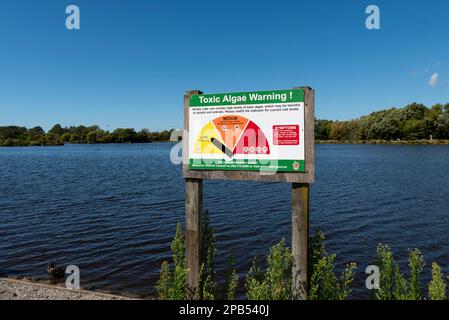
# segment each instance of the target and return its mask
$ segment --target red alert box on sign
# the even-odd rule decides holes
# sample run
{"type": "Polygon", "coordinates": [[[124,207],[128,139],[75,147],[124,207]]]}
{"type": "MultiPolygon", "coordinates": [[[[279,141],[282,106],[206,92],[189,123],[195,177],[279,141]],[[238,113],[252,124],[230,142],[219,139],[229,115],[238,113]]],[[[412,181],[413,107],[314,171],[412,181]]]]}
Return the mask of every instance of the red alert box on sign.
{"type": "Polygon", "coordinates": [[[274,145],[299,145],[300,141],[299,136],[299,126],[297,125],[276,125],[274,126],[273,127],[273,141],[274,145]]]}

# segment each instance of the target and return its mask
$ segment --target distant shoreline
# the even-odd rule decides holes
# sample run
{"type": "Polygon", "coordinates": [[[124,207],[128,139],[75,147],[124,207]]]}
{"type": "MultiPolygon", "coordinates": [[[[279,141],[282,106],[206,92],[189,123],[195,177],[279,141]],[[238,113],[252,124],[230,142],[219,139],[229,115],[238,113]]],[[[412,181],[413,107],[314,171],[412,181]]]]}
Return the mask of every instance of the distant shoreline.
{"type": "Polygon", "coordinates": [[[63,147],[67,145],[115,145],[113,144],[120,145],[129,145],[150,144],[171,143],[177,143],[176,141],[172,141],[166,140],[168,141],[164,141],[142,142],[137,142],[133,143],[123,142],[113,142],[107,143],[103,142],[95,143],[71,143],[67,142],[59,144],[55,144],[35,145],[12,145],[10,146],[0,145],[0,149],[3,148],[9,148],[22,147],[26,148],[33,147],[63,147]]]}
{"type": "MultiPolygon", "coordinates": [[[[393,141],[385,140],[316,140],[314,144],[321,145],[325,144],[340,145],[403,145],[449,145],[449,140],[397,140],[393,141]]],[[[143,142],[129,143],[112,142],[110,143],[66,143],[60,144],[32,145],[28,145],[4,146],[0,145],[0,148],[25,147],[25,148],[32,147],[62,147],[66,145],[114,145],[112,144],[123,145],[129,144],[131,145],[144,144],[167,143],[179,143],[175,141],[170,141],[168,140],[166,141],[143,142]]]]}
{"type": "Polygon", "coordinates": [[[66,127],[56,124],[50,131],[46,132],[40,127],[29,128],[16,126],[0,126],[0,146],[53,146],[64,145],[65,143],[80,144],[119,143],[147,143],[173,140],[172,132],[175,136],[177,132],[175,129],[158,132],[153,132],[146,129],[137,132],[132,128],[119,128],[111,132],[110,131],[101,129],[98,125],[89,126],[87,127],[83,125],[66,127]]]}
{"type": "Polygon", "coordinates": [[[430,140],[393,140],[392,141],[388,140],[316,140],[315,143],[318,144],[367,144],[376,145],[374,144],[383,145],[449,145],[449,140],[430,140]]]}

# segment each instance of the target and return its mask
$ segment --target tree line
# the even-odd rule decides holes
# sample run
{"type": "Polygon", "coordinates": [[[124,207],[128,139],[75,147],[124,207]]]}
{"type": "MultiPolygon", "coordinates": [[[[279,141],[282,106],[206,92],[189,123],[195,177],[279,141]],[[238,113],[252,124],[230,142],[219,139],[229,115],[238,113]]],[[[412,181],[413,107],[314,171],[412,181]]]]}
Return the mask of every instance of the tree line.
{"type": "MultiPolygon", "coordinates": [[[[375,112],[357,119],[345,121],[336,121],[319,119],[315,119],[315,139],[321,141],[363,141],[376,140],[393,141],[438,140],[449,140],[449,104],[437,104],[431,107],[427,107],[422,104],[413,103],[403,108],[391,108],[375,112]]],[[[15,126],[0,127],[0,146],[31,146],[62,145],[66,143],[142,143],[164,141],[169,141],[172,130],[166,130],[159,132],[150,132],[147,128],[137,132],[131,128],[120,128],[111,132],[103,130],[98,126],[75,126],[65,127],[57,124],[46,133],[41,127],[28,128],[15,126]]]]}
{"type": "Polygon", "coordinates": [[[379,140],[406,140],[411,141],[415,140],[430,139],[444,140],[449,139],[449,103],[444,105],[437,104],[429,108],[422,104],[413,103],[403,108],[394,108],[378,111],[354,120],[344,121],[316,120],[315,125],[315,136],[316,140],[356,141],[379,140]]]}
{"type": "Polygon", "coordinates": [[[40,127],[28,128],[16,126],[10,126],[0,127],[0,146],[49,146],[62,145],[65,143],[84,144],[105,143],[145,143],[169,141],[172,130],[166,130],[159,132],[150,132],[147,128],[137,132],[133,128],[119,128],[111,132],[103,130],[98,125],[90,126],[74,126],[66,127],[56,124],[47,133],[40,127]]]}

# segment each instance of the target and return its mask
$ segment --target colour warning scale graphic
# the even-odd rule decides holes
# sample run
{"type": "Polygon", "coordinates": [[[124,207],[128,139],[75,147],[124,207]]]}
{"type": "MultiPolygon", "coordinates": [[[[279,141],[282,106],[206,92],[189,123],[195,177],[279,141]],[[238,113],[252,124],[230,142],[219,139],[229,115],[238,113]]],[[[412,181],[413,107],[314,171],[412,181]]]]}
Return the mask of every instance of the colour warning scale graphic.
{"type": "Polygon", "coordinates": [[[226,155],[230,160],[236,155],[270,155],[270,146],[266,136],[257,124],[250,120],[244,117],[236,115],[226,115],[214,119],[206,124],[202,129],[195,142],[194,149],[194,154],[211,155],[226,155]]]}

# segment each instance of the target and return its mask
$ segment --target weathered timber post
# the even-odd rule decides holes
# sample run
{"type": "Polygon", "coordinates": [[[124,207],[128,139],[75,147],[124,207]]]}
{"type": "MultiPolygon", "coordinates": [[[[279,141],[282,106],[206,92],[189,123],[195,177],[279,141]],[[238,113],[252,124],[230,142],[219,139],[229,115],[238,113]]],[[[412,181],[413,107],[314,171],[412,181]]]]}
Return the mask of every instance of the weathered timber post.
{"type": "Polygon", "coordinates": [[[308,268],[308,253],[309,231],[309,217],[310,183],[314,183],[315,171],[315,126],[314,112],[315,104],[315,91],[308,86],[294,88],[304,90],[305,94],[305,118],[306,124],[304,132],[305,145],[306,173],[309,176],[304,181],[292,183],[292,251],[294,258],[294,264],[292,272],[293,276],[293,291],[296,299],[306,300],[308,297],[309,284],[310,276],[308,268]]]}
{"type": "Polygon", "coordinates": [[[294,259],[294,264],[292,272],[293,278],[293,290],[295,298],[302,300],[306,300],[308,291],[308,249],[309,227],[309,184],[293,183],[292,188],[292,251],[294,259]]]}
{"type": "Polygon", "coordinates": [[[199,271],[201,263],[201,251],[202,229],[203,192],[203,180],[199,179],[185,178],[185,206],[186,228],[186,263],[187,271],[188,299],[197,299],[197,288],[199,277],[199,271]]]}
{"type": "MultiPolygon", "coordinates": [[[[198,299],[197,290],[199,275],[199,271],[201,264],[202,224],[203,202],[203,178],[191,178],[185,177],[185,208],[186,230],[186,249],[185,254],[186,258],[187,276],[186,280],[187,284],[187,299],[198,299]]],[[[188,167],[189,159],[188,155],[189,145],[189,132],[185,129],[189,128],[189,116],[188,118],[190,96],[194,94],[203,94],[198,90],[187,91],[184,97],[184,121],[183,144],[183,155],[184,169],[188,167]]]]}

